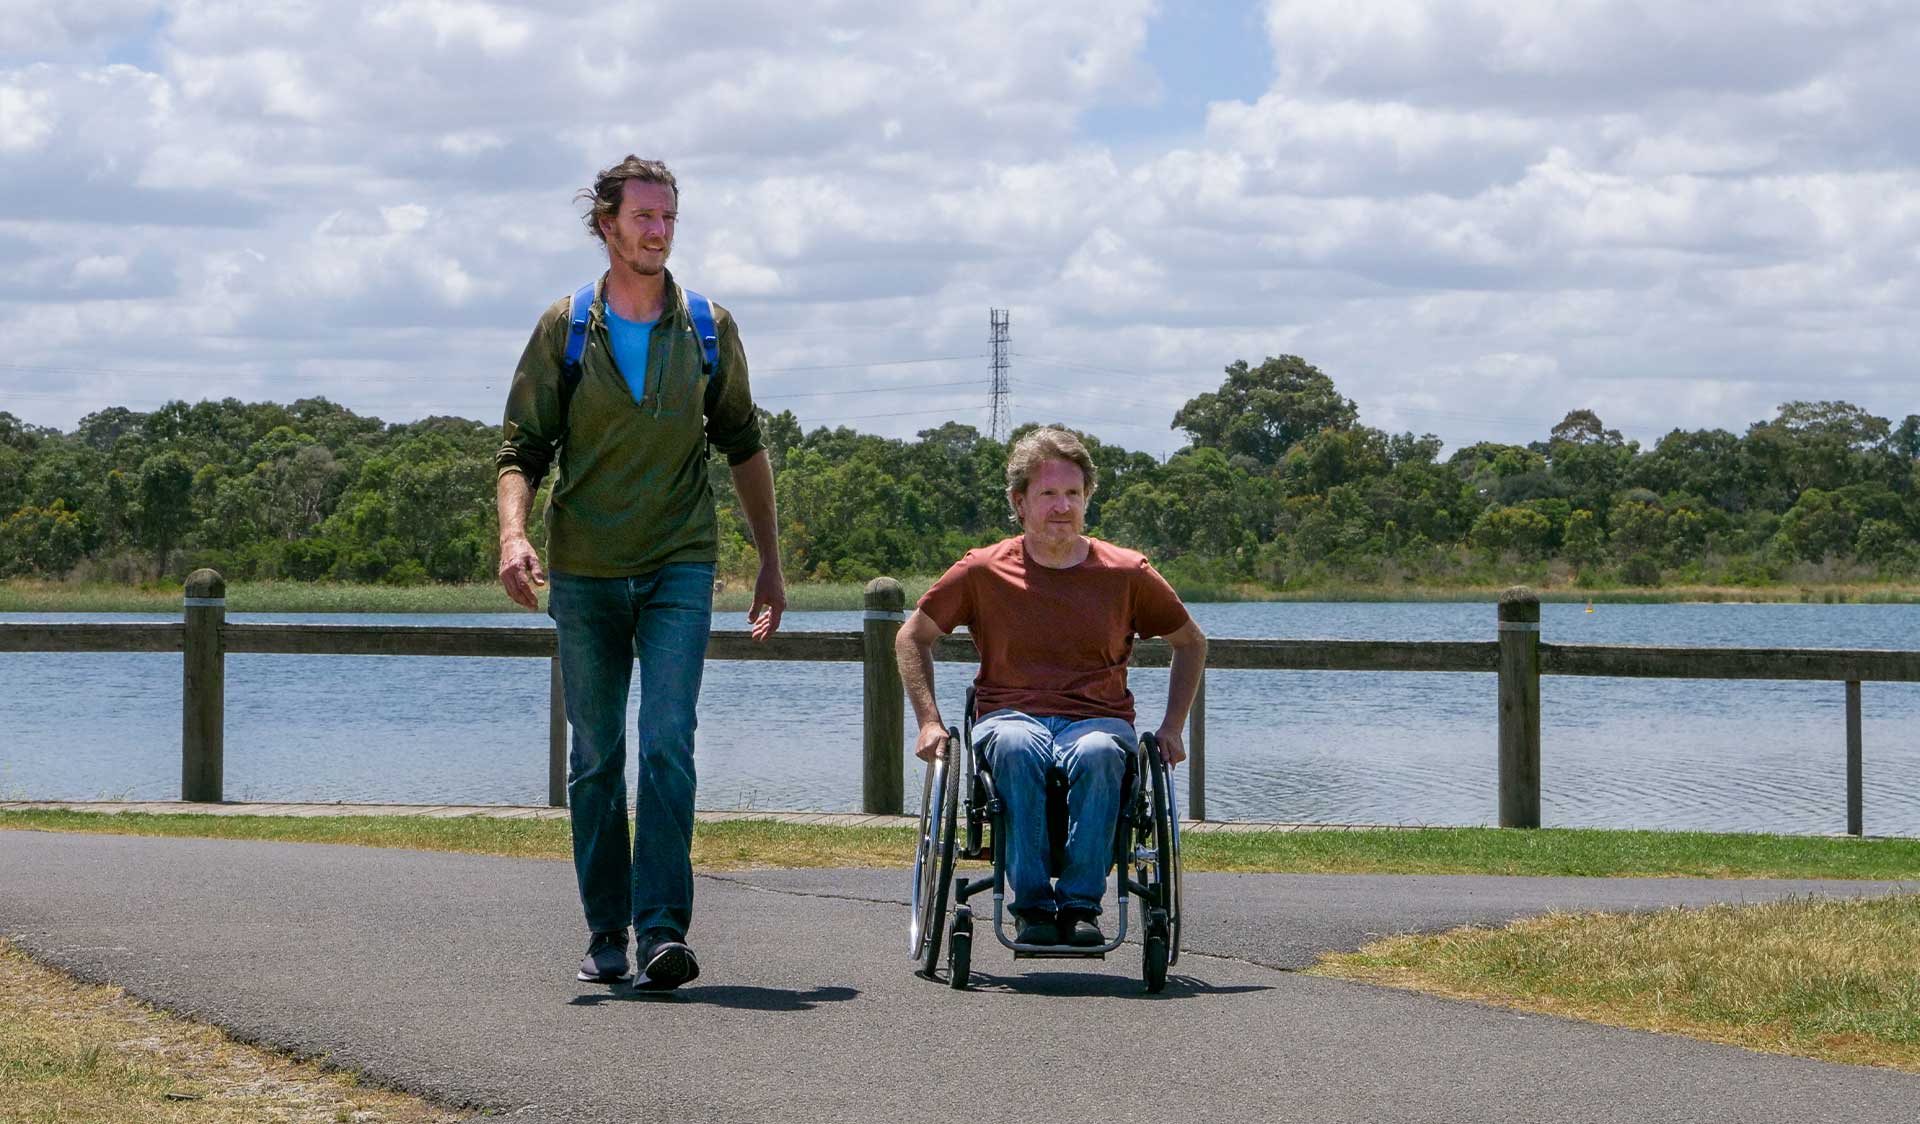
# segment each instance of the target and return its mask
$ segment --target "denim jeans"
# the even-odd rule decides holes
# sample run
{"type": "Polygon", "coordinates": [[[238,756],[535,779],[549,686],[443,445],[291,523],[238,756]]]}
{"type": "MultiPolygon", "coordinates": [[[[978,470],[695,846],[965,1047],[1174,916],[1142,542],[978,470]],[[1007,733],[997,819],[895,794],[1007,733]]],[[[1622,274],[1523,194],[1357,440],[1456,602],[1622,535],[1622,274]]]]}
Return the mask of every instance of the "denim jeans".
{"type": "Polygon", "coordinates": [[[548,610],[556,625],[566,712],[572,731],[568,786],[576,874],[587,925],[595,932],[619,930],[631,922],[638,931],[661,927],[684,937],[691,920],[693,885],[690,857],[696,781],[694,757],[695,713],[710,628],[714,564],[674,562],[648,574],[626,578],[597,578],[554,572],[548,610]],[[636,657],[640,667],[637,774],[630,856],[626,776],[628,697],[636,657]]]}
{"type": "Polygon", "coordinates": [[[1080,719],[1030,716],[1014,710],[999,710],[982,717],[972,728],[976,750],[992,742],[985,758],[1008,814],[1007,873],[1014,893],[1013,909],[1022,912],[1051,912],[1070,907],[1098,915],[1113,854],[1113,843],[1127,758],[1137,744],[1132,727],[1115,718],[1080,719]],[[1067,778],[1068,829],[1063,864],[1056,886],[1049,881],[1045,776],[1055,767],[1067,778]]]}

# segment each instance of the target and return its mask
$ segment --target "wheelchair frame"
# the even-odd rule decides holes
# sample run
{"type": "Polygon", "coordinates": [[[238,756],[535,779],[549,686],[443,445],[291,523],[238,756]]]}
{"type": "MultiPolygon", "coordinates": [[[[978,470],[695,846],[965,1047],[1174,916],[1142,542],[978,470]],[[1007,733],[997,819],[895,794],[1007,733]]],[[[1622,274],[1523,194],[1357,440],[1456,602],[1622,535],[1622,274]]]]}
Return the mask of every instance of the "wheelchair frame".
{"type": "Polygon", "coordinates": [[[962,729],[949,728],[944,753],[925,765],[909,924],[909,955],[925,976],[936,980],[943,930],[947,930],[948,983],[955,989],[966,988],[970,975],[974,915],[966,900],[991,887],[994,936],[1018,958],[1101,959],[1124,943],[1128,930],[1128,894],[1141,898],[1145,928],[1142,939],[1143,975],[1149,993],[1163,989],[1168,967],[1178,962],[1182,897],[1177,806],[1172,770],[1162,761],[1153,734],[1141,735],[1130,759],[1115,827],[1113,860],[1117,909],[1116,933],[1101,946],[1029,945],[1008,938],[1005,923],[1006,810],[989,770],[984,768],[973,748],[974,689],[968,688],[962,729]],[[977,859],[991,857],[992,873],[974,880],[954,873],[957,858],[977,859]],[[960,839],[961,777],[965,776],[965,844],[960,839]],[[949,930],[946,914],[950,890],[955,904],[949,930]]]}

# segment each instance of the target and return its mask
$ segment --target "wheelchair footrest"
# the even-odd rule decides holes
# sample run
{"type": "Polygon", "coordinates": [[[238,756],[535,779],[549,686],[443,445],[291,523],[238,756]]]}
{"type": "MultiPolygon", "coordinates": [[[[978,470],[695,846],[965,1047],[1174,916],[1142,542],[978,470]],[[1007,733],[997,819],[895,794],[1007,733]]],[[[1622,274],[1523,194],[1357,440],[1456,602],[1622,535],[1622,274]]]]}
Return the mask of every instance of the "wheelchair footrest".
{"type": "Polygon", "coordinates": [[[1105,960],[1105,953],[1100,951],[1091,951],[1062,949],[1045,951],[1023,951],[1017,950],[1013,952],[1014,959],[1090,959],[1105,960]]]}

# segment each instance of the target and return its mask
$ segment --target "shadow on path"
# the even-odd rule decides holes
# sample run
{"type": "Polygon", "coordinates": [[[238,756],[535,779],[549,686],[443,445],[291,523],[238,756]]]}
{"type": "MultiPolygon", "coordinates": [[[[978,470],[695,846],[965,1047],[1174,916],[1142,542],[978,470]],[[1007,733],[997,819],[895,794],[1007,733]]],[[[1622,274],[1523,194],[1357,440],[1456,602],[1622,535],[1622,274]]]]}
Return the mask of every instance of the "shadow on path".
{"type": "MultiPolygon", "coordinates": [[[[1215,985],[1190,976],[1169,974],[1164,991],[1157,994],[1146,993],[1142,980],[1099,973],[1051,971],[998,976],[975,969],[971,974],[967,990],[984,994],[1098,997],[1160,1001],[1208,996],[1235,995],[1273,990],[1272,986],[1263,984],[1215,985]]],[[[945,985],[945,979],[926,976],[922,971],[915,976],[945,985]]]]}
{"type": "Polygon", "coordinates": [[[568,1001],[570,1006],[595,1006],[613,1002],[643,1002],[685,1004],[706,1004],[721,1007],[774,1012],[812,1011],[819,1003],[844,1002],[860,995],[857,989],[846,987],[819,987],[803,991],[790,989],[731,985],[702,987],[694,986],[668,992],[637,990],[629,983],[617,985],[604,994],[578,996],[568,1001]]]}

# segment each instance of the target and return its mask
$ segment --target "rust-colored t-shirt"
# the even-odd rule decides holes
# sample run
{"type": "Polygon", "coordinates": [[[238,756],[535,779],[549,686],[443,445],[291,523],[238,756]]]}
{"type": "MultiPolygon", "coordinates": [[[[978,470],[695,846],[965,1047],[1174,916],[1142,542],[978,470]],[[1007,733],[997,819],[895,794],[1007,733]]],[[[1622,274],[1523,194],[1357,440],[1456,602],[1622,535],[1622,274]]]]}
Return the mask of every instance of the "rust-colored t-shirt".
{"type": "Polygon", "coordinates": [[[1113,717],[1132,723],[1135,713],[1126,673],[1134,636],[1158,637],[1179,630],[1190,619],[1177,594],[1142,554],[1092,538],[1086,559],[1073,567],[1054,569],[1028,559],[1021,536],[969,552],[930,588],[917,607],[945,632],[966,626],[982,659],[976,681],[976,716],[1007,708],[1038,717],[1113,717]]]}

